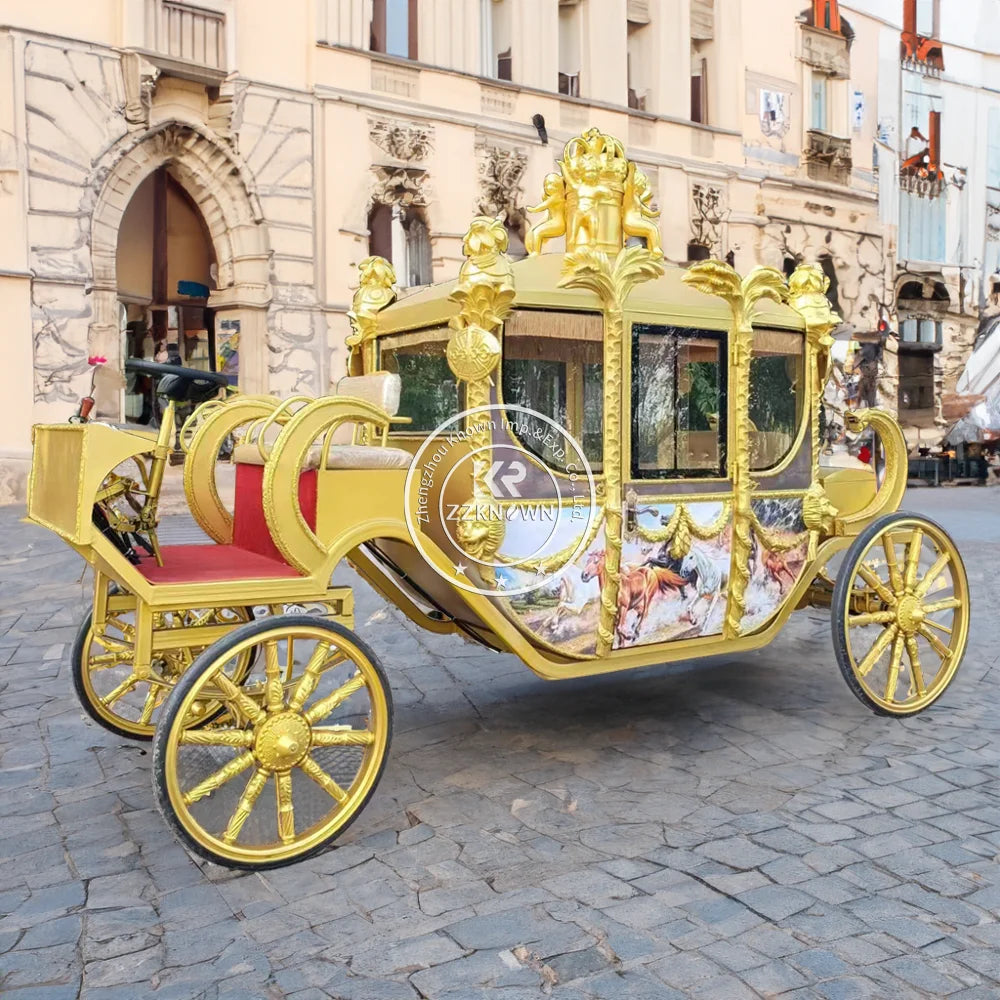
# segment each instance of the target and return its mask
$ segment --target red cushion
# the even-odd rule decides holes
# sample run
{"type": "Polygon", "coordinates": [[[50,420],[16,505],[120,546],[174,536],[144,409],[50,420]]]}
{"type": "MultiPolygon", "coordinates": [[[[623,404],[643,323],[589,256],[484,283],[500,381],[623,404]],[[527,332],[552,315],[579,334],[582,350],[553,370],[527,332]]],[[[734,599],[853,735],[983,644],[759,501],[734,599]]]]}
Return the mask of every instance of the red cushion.
{"type": "MultiPolygon", "coordinates": [[[[272,540],[264,514],[262,503],[263,466],[239,463],[236,467],[236,487],[234,509],[234,522],[233,545],[268,558],[284,563],[284,558],[272,540]]],[[[314,469],[300,474],[299,485],[299,502],[308,526],[315,531],[316,518],[317,474],[314,469]]]]}
{"type": "Polygon", "coordinates": [[[160,547],[164,566],[157,566],[152,557],[142,557],[138,568],[149,581],[156,584],[200,583],[254,579],[285,578],[299,576],[298,572],[282,560],[269,559],[255,552],[233,545],[206,544],[202,545],[177,545],[160,547]]]}

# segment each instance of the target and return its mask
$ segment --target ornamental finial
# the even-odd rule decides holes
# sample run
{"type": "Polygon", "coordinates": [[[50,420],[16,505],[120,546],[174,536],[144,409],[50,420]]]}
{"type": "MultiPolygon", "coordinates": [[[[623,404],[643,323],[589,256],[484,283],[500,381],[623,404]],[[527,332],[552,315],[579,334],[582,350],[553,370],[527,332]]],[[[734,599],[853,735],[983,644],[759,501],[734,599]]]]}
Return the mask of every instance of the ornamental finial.
{"type": "Polygon", "coordinates": [[[531,228],[526,240],[526,248],[530,254],[540,253],[546,240],[565,235],[567,253],[586,247],[612,254],[618,254],[629,236],[641,237],[654,255],[662,256],[659,230],[654,220],[659,214],[650,204],[652,194],[647,176],[628,158],[623,143],[594,127],[566,143],[558,172],[547,175],[544,182],[544,201],[528,211],[547,212],[547,218],[531,228]]]}

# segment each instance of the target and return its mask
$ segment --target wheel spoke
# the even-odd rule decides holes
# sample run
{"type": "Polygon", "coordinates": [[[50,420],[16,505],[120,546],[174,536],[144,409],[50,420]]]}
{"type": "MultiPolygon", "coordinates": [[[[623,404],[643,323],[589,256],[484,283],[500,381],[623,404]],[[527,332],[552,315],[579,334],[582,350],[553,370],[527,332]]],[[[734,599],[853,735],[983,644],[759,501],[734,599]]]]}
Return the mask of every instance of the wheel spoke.
{"type": "Polygon", "coordinates": [[[304,668],[303,673],[296,686],[289,701],[289,708],[294,711],[301,711],[302,707],[315,690],[328,654],[330,650],[330,644],[326,642],[320,642],[316,647],[312,655],[304,668]]]}
{"type": "Polygon", "coordinates": [[[277,819],[279,836],[283,843],[291,843],[295,840],[294,823],[294,810],[292,796],[292,781],[291,772],[285,771],[276,774],[277,819]]]}
{"type": "Polygon", "coordinates": [[[161,700],[160,698],[161,688],[151,684],[144,702],[139,721],[142,725],[148,725],[151,720],[153,712],[161,700]]]}
{"type": "Polygon", "coordinates": [[[217,685],[226,699],[236,705],[251,722],[256,723],[263,721],[265,714],[257,703],[250,698],[219,668],[212,681],[217,685]]]}
{"type": "Polygon", "coordinates": [[[911,675],[916,693],[918,697],[924,697],[926,694],[926,690],[919,657],[918,645],[915,636],[906,636],[905,644],[910,666],[911,675]]]}
{"type": "Polygon", "coordinates": [[[318,701],[305,713],[305,717],[310,724],[314,724],[322,720],[354,693],[365,687],[365,680],[362,674],[357,673],[335,691],[318,701]]]}
{"type": "Polygon", "coordinates": [[[265,642],[265,704],[269,712],[278,712],[284,707],[284,691],[281,674],[281,668],[278,657],[277,640],[265,642]]]}
{"type": "Polygon", "coordinates": [[[110,708],[127,693],[135,687],[139,680],[136,674],[133,673],[108,694],[100,699],[101,703],[106,707],[110,708]]]}
{"type": "Polygon", "coordinates": [[[896,605],[896,598],[874,571],[863,563],[859,563],[857,572],[873,590],[874,589],[882,601],[891,606],[896,605]]]}
{"type": "Polygon", "coordinates": [[[915,585],[923,539],[923,530],[919,528],[914,528],[907,548],[904,578],[904,586],[906,590],[912,590],[915,585]]]}
{"type": "Polygon", "coordinates": [[[896,618],[896,614],[891,611],[877,612],[854,615],[848,616],[848,625],[851,627],[858,627],[867,626],[875,624],[887,624],[893,622],[896,618]]]}
{"type": "Polygon", "coordinates": [[[885,532],[882,537],[882,544],[886,559],[887,566],[889,571],[889,582],[891,587],[894,592],[900,592],[902,589],[902,575],[899,568],[895,550],[895,543],[890,532],[885,532]]]}
{"type": "Polygon", "coordinates": [[[108,669],[122,664],[131,662],[133,655],[131,650],[128,651],[110,652],[90,657],[87,664],[89,672],[95,672],[108,669]]]}
{"type": "Polygon", "coordinates": [[[341,805],[348,799],[347,793],[310,757],[306,756],[298,765],[302,772],[324,790],[341,805]]]}
{"type": "Polygon", "coordinates": [[[886,649],[893,640],[898,630],[894,624],[883,631],[879,636],[867,654],[857,668],[858,674],[863,677],[868,674],[884,653],[886,649]]]}
{"type": "Polygon", "coordinates": [[[946,552],[940,554],[932,566],[920,581],[915,590],[915,596],[922,599],[927,593],[942,571],[950,560],[950,555],[946,552]]]}
{"type": "Polygon", "coordinates": [[[942,611],[960,608],[962,605],[962,601],[953,597],[923,605],[923,610],[926,616],[942,611]]]}
{"type": "Polygon", "coordinates": [[[919,627],[919,632],[928,642],[941,658],[943,662],[950,658],[952,654],[951,650],[927,627],[926,623],[922,623],[919,627]]]}
{"type": "Polygon", "coordinates": [[[375,743],[375,734],[368,730],[359,730],[348,728],[341,729],[330,727],[332,728],[314,728],[312,732],[312,739],[313,745],[323,747],[348,746],[369,746],[375,743]]]}
{"type": "Polygon", "coordinates": [[[254,755],[249,751],[239,755],[184,794],[183,798],[184,804],[189,805],[210,794],[227,782],[241,773],[254,763],[254,755]]]}
{"type": "Polygon", "coordinates": [[[227,746],[235,748],[250,748],[254,742],[254,737],[251,731],[239,729],[192,729],[182,731],[179,737],[180,744],[218,746],[227,746]]]}
{"type": "Polygon", "coordinates": [[[888,702],[894,702],[903,649],[903,636],[897,633],[892,645],[891,655],[884,695],[884,700],[888,702]]]}
{"type": "Polygon", "coordinates": [[[924,624],[940,631],[948,635],[952,635],[954,630],[950,627],[936,621],[926,618],[924,624]]]}
{"type": "Polygon", "coordinates": [[[222,837],[223,841],[229,844],[234,843],[251,812],[268,779],[268,772],[263,768],[258,767],[250,778],[236,808],[222,837]]]}

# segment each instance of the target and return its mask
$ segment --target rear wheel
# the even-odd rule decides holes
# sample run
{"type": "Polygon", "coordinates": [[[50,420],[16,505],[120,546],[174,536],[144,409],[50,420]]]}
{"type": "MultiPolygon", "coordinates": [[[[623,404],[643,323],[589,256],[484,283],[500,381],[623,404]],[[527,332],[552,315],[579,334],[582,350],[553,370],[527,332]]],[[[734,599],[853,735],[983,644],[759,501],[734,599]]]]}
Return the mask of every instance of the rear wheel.
{"type": "MultiPolygon", "coordinates": [[[[149,676],[140,677],[134,669],[134,611],[109,611],[104,629],[95,635],[91,612],[81,623],[71,651],[71,668],[74,687],[83,708],[94,721],[117,735],[140,740],[152,740],[159,711],[171,687],[203,650],[203,646],[186,646],[156,651],[149,676]]],[[[156,613],[155,630],[214,624],[238,625],[252,620],[253,614],[249,608],[198,609],[156,613]]],[[[193,721],[207,720],[219,712],[219,705],[197,705],[193,721]]],[[[253,663],[249,654],[237,664],[236,679],[243,680],[253,663]]]]}
{"type": "Polygon", "coordinates": [[[160,810],[184,845],[207,860],[234,868],[260,869],[284,866],[313,854],[335,839],[358,815],[374,791],[384,767],[391,737],[392,701],[385,675],[374,653],[351,632],[335,622],[302,615],[286,615],[244,625],[206,651],[170,692],[153,743],[154,790],[160,810]],[[228,678],[233,660],[259,649],[258,668],[263,670],[263,682],[239,687],[228,678]],[[217,699],[226,709],[208,728],[190,729],[185,722],[194,704],[217,699]]]}
{"type": "Polygon", "coordinates": [[[833,592],[831,619],[834,648],[840,668],[852,692],[878,715],[911,716],[928,707],[943,694],[959,667],[967,643],[970,611],[967,574],[954,542],[939,525],[919,515],[898,512],[876,520],[857,537],[845,555],[833,592]]]}

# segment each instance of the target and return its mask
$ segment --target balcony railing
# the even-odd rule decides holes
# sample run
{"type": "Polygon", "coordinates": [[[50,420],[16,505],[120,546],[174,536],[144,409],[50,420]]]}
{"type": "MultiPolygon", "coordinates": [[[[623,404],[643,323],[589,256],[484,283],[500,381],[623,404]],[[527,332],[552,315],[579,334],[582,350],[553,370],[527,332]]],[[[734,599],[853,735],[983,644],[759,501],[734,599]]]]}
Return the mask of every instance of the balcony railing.
{"type": "Polygon", "coordinates": [[[226,26],[224,14],[171,0],[146,0],[147,49],[156,54],[178,62],[221,72],[226,71],[226,26]]]}
{"type": "Polygon", "coordinates": [[[806,134],[807,142],[803,155],[807,165],[807,174],[810,179],[826,181],[843,184],[849,184],[852,166],[851,140],[834,136],[819,130],[808,130],[806,134]]]}

